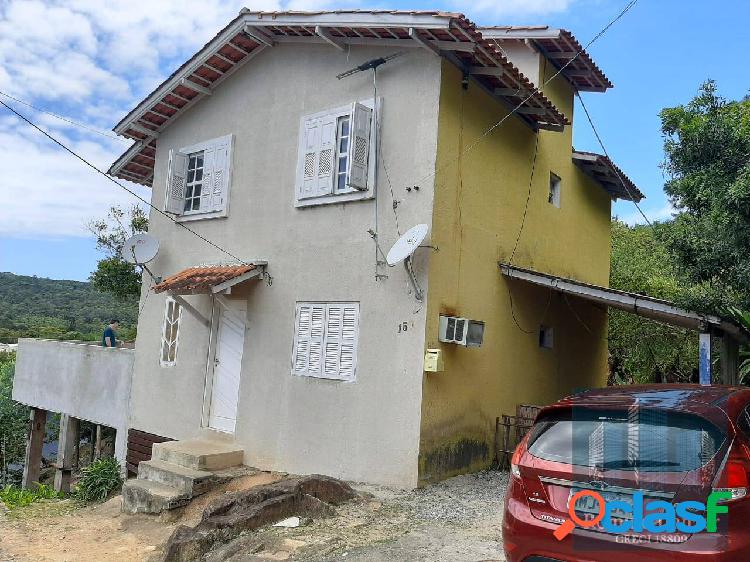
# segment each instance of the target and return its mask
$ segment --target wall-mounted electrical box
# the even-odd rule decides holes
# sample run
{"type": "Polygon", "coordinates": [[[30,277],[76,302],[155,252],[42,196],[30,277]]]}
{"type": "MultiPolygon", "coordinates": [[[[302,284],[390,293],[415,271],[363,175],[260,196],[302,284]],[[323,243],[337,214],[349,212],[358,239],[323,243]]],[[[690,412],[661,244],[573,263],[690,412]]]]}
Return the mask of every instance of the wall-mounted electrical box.
{"type": "Polygon", "coordinates": [[[443,316],[439,316],[439,341],[446,343],[453,343],[469,347],[479,347],[483,344],[484,322],[457,317],[443,316]]]}
{"type": "Polygon", "coordinates": [[[442,353],[442,350],[438,349],[427,349],[425,354],[424,365],[424,372],[439,372],[444,371],[444,365],[442,353]]]}

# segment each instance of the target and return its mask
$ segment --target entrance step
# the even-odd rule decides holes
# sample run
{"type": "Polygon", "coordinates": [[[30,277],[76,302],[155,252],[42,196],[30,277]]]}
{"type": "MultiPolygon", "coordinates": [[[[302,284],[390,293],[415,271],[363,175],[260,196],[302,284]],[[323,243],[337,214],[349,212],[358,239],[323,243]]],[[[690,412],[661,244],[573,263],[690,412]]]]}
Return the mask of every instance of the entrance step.
{"type": "Polygon", "coordinates": [[[196,470],[164,461],[152,459],[140,462],[138,466],[138,479],[146,480],[161,483],[175,488],[193,497],[204,493],[212,487],[216,479],[213,472],[196,470]]]}
{"type": "Polygon", "coordinates": [[[190,469],[200,471],[215,471],[241,465],[244,457],[244,450],[233,443],[200,439],[193,439],[181,441],[172,441],[154,444],[152,452],[152,459],[178,465],[190,469]]]}
{"type": "Polygon", "coordinates": [[[215,486],[243,474],[248,469],[242,466],[244,451],[232,442],[204,438],[181,441],[172,441],[153,444],[151,460],[140,462],[138,468],[138,478],[125,481],[122,491],[122,510],[128,513],[157,513],[186,505],[194,497],[205,493],[215,486]]]}
{"type": "Polygon", "coordinates": [[[122,510],[128,513],[149,513],[154,514],[186,505],[191,499],[190,495],[175,487],[159,482],[141,479],[131,479],[124,483],[122,489],[122,510]]]}

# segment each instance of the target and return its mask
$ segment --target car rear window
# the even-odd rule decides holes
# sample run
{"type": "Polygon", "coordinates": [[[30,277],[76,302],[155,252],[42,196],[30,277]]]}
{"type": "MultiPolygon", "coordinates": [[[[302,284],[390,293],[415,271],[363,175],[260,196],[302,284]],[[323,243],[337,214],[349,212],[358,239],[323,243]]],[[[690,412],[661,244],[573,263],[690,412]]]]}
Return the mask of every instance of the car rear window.
{"type": "Polygon", "coordinates": [[[720,448],[725,438],[725,433],[709,421],[699,416],[665,410],[638,408],[625,411],[577,407],[570,410],[551,413],[540,418],[531,431],[528,448],[532,455],[547,460],[575,465],[618,470],[636,470],[644,472],[682,472],[694,470],[706,464],[720,448]]]}

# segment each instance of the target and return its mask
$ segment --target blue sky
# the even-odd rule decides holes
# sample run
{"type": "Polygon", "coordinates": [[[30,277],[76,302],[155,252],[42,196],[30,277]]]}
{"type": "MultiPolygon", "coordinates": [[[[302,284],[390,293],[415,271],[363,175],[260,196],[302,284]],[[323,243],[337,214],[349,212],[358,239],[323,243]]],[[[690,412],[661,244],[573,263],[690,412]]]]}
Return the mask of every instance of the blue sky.
{"type": "MultiPolygon", "coordinates": [[[[342,7],[457,10],[481,25],[518,24],[546,24],[571,30],[584,45],[625,5],[626,0],[460,0],[432,3],[423,2],[349,3],[309,0],[240,2],[233,0],[208,5],[204,0],[163,1],[137,0],[102,2],[75,0],[66,1],[0,0],[0,90],[41,107],[106,131],[129,109],[227,22],[244,5],[256,9],[330,9],[342,7]]],[[[586,93],[584,99],[614,160],[647,195],[642,207],[653,220],[669,218],[671,210],[663,193],[663,179],[659,166],[663,157],[658,115],[662,108],[687,102],[706,78],[715,78],[724,97],[737,99],[748,93],[744,53],[750,35],[745,25],[750,19],[750,3],[743,0],[726,1],[719,4],[685,0],[639,0],[635,7],[588,51],[616,86],[606,94],[586,93]]],[[[133,199],[77,162],[0,109],[0,165],[7,172],[0,176],[0,271],[57,278],[86,280],[99,257],[85,228],[87,221],[104,216],[110,204],[131,205],[133,199]]],[[[14,104],[104,169],[128,144],[83,130],[14,104]]],[[[582,113],[577,109],[574,140],[577,149],[600,151],[582,113]]],[[[639,220],[633,204],[620,201],[612,212],[630,223],[639,220]]]]}

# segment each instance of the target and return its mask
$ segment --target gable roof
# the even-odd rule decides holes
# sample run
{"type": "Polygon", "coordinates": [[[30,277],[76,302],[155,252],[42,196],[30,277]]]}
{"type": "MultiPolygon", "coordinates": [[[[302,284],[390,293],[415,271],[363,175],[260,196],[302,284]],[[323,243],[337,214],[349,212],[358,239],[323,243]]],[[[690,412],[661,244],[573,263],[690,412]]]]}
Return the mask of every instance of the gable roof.
{"type": "Polygon", "coordinates": [[[604,189],[610,194],[612,198],[640,202],[645,196],[623,171],[617,166],[607,156],[595,153],[573,150],[573,161],[582,171],[601,184],[604,189]]]}
{"type": "Polygon", "coordinates": [[[133,109],[113,128],[116,133],[137,141],[108,170],[111,175],[148,186],[152,185],[156,139],[161,131],[188,108],[203,98],[240,67],[264,50],[279,44],[327,44],[342,50],[351,45],[372,45],[396,48],[422,48],[444,57],[467,70],[482,87],[510,108],[520,105],[517,116],[534,128],[560,130],[571,121],[539,91],[528,97],[534,86],[502,53],[501,48],[481,35],[474,23],[459,13],[434,11],[349,10],[310,12],[254,12],[244,9],[241,13],[133,109]]]}
{"type": "Polygon", "coordinates": [[[564,29],[551,28],[547,26],[497,26],[492,27],[478,28],[483,36],[494,41],[501,47],[504,41],[528,41],[534,43],[541,53],[558,69],[563,68],[568,62],[572,61],[561,73],[580,91],[604,92],[609,88],[615,87],[600,69],[571,32],[564,29]]]}

